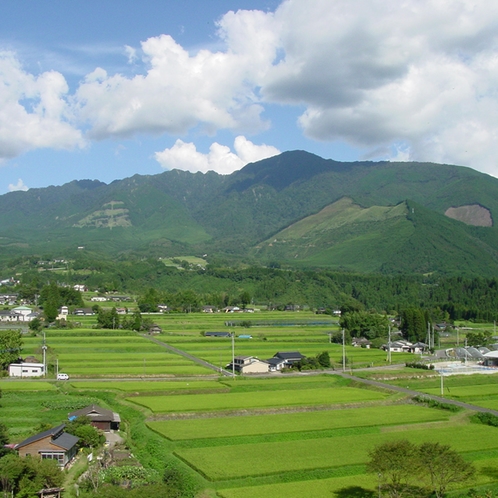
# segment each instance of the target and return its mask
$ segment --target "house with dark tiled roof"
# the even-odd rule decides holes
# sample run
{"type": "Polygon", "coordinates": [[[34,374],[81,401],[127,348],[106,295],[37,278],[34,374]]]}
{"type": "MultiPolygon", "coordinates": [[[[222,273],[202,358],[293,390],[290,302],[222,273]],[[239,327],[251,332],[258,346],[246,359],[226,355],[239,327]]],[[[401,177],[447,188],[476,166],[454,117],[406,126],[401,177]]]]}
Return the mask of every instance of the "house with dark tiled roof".
{"type": "Polygon", "coordinates": [[[274,358],[277,358],[281,360],[284,360],[285,364],[285,366],[290,367],[294,365],[296,363],[305,358],[302,354],[296,351],[292,351],[294,352],[277,352],[274,356],[274,358]]]}
{"type": "Polygon", "coordinates": [[[101,407],[95,404],[93,404],[83,408],[72,412],[68,414],[68,419],[73,420],[79,417],[88,417],[90,420],[92,425],[98,429],[108,432],[112,430],[119,430],[121,420],[119,414],[107,409],[101,407]]]}
{"type": "Polygon", "coordinates": [[[56,460],[59,466],[63,468],[74,458],[77,452],[77,444],[79,438],[64,432],[65,423],[58,426],[32,436],[17,444],[13,447],[21,457],[36,457],[42,459],[51,459],[56,460]]]}

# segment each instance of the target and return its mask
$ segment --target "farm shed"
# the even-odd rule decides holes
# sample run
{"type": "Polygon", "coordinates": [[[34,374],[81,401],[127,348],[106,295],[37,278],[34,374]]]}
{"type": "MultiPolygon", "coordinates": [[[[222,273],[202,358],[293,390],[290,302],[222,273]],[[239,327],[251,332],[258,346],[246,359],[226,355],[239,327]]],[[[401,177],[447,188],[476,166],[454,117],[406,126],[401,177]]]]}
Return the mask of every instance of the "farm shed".
{"type": "Polygon", "coordinates": [[[488,351],[490,352],[483,354],[484,358],[483,365],[485,366],[498,367],[498,351],[494,350],[496,351],[488,351]]]}
{"type": "Polygon", "coordinates": [[[9,377],[19,377],[23,378],[32,377],[38,377],[43,376],[45,372],[43,363],[33,362],[23,362],[19,363],[13,363],[9,365],[9,377]]]}
{"type": "Polygon", "coordinates": [[[60,467],[64,467],[73,459],[77,452],[77,443],[79,439],[75,436],[68,434],[64,432],[65,424],[62,424],[56,427],[32,436],[17,444],[14,448],[21,457],[34,456],[38,456],[42,459],[55,459],[60,467]]]}
{"type": "Polygon", "coordinates": [[[121,422],[119,414],[106,409],[94,404],[72,412],[68,414],[69,421],[77,417],[86,416],[91,420],[91,424],[98,429],[108,432],[112,430],[119,430],[120,422],[121,422]]]}

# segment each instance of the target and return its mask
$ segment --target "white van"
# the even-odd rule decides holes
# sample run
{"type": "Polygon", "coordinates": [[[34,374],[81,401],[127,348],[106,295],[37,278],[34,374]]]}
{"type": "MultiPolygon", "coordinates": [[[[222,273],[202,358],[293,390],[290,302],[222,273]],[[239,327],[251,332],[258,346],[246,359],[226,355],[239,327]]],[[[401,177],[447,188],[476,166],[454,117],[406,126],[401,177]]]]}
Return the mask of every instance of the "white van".
{"type": "Polygon", "coordinates": [[[68,374],[64,373],[58,373],[57,376],[57,380],[68,380],[69,378],[68,374]]]}

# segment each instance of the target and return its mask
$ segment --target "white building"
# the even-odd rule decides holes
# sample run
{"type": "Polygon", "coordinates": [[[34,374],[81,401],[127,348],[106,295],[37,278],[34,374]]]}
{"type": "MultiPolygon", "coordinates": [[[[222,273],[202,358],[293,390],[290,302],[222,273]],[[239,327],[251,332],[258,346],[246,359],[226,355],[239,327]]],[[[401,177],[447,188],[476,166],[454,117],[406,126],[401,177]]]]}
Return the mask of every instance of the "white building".
{"type": "Polygon", "coordinates": [[[19,377],[23,378],[32,377],[39,377],[44,375],[44,367],[43,363],[36,363],[25,362],[21,363],[14,363],[9,365],[9,377],[19,377]]]}

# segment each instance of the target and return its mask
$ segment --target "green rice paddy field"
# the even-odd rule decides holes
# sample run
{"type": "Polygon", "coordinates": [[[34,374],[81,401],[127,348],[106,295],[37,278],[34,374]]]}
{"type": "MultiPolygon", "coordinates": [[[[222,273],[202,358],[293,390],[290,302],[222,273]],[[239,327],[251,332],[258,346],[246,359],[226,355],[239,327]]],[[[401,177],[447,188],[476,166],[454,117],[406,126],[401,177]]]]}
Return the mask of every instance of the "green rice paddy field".
{"type": "MultiPolygon", "coordinates": [[[[94,402],[121,412],[124,428],[133,445],[134,430],[125,417],[132,409],[142,421],[141,431],[162,441],[160,448],[166,458],[173,457],[203,480],[205,497],[237,498],[270,496],[279,498],[371,496],[377,490],[377,476],[365,473],[369,450],[382,442],[404,438],[415,442],[438,441],[449,445],[478,467],[477,477],[469,486],[498,486],[498,428],[472,423],[470,410],[454,413],[413,403],[403,395],[382,389],[371,389],[332,374],[289,376],[277,373],[268,378],[246,378],[213,377],[214,372],[134,332],[93,330],[88,319],[85,328],[47,331],[48,359],[52,365],[58,359],[59,369],[71,375],[67,382],[31,380],[1,381],[1,417],[14,441],[23,439],[42,423],[55,425],[64,421],[70,411],[94,402]]],[[[316,315],[298,313],[264,315],[271,324],[235,329],[236,335],[250,333],[253,339],[235,339],[235,355],[253,355],[266,360],[278,351],[299,351],[307,356],[328,351],[336,367],[341,366],[341,346],[329,343],[328,333],[338,329],[331,319],[328,324],[311,324],[316,315]],[[286,323],[275,324],[279,316],[286,323]]],[[[163,334],[154,338],[219,366],[225,366],[231,359],[231,340],[203,337],[204,331],[226,331],[226,316],[190,315],[159,315],[153,319],[163,328],[163,334]]],[[[498,409],[498,376],[492,375],[445,377],[445,396],[498,409]]],[[[392,383],[429,393],[440,394],[440,377],[418,377],[416,370],[400,369],[389,373],[392,383]]],[[[348,366],[386,365],[385,352],[348,347],[348,366]]],[[[40,355],[41,337],[26,337],[23,354],[40,355]]],[[[395,361],[413,360],[413,355],[392,355],[395,361]]],[[[377,375],[373,369],[361,375],[377,375]]],[[[253,321],[260,318],[255,315],[248,318],[253,321]]]]}

